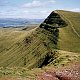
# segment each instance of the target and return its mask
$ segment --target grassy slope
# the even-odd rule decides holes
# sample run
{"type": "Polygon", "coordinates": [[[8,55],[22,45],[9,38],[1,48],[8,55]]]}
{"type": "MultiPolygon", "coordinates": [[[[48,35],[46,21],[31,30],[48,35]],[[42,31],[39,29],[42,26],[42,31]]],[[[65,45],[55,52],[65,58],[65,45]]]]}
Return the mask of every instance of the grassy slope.
{"type": "MultiPolygon", "coordinates": [[[[29,31],[24,30],[20,31],[16,31],[11,29],[0,29],[2,31],[0,31],[2,35],[1,34],[0,41],[0,45],[1,43],[0,48],[1,46],[0,51],[0,66],[7,67],[12,67],[17,66],[31,68],[38,67],[42,67],[45,64],[45,65],[47,65],[48,61],[47,62],[46,64],[45,63],[46,58],[48,60],[51,58],[53,58],[55,57],[52,57],[51,52],[52,49],[56,48],[56,45],[55,45],[57,41],[56,42],[56,37],[54,33],[56,33],[56,30],[58,29],[54,29],[48,28],[52,30],[52,32],[47,30],[43,28],[38,27],[36,30],[36,28],[29,31]],[[55,40],[54,38],[55,36],[55,40]]],[[[55,17],[55,15],[51,15],[54,17],[55,17]]],[[[60,16],[59,18],[61,19],[60,16]]]]}
{"type": "Polygon", "coordinates": [[[35,75],[39,74],[37,73],[39,72],[43,72],[44,70],[39,69],[35,68],[37,69],[28,70],[27,68],[39,67],[39,65],[44,61],[46,54],[47,56],[48,51],[46,47],[44,45],[45,42],[49,42],[50,41],[47,36],[48,36],[47,34],[51,34],[49,32],[45,30],[43,32],[43,29],[37,29],[37,31],[35,27],[34,29],[28,31],[24,30],[7,29],[0,29],[1,36],[0,39],[1,41],[0,42],[1,46],[0,44],[1,48],[0,59],[1,60],[0,63],[0,80],[8,79],[13,80],[21,79],[22,80],[24,79],[29,80],[29,79],[31,80],[35,80],[35,75]],[[24,60],[26,59],[26,63],[24,60]],[[24,61],[26,64],[25,66],[24,61]],[[42,33],[45,32],[45,34],[42,33]],[[46,36],[45,35],[46,33],[46,36]],[[30,40],[27,40],[28,39],[30,40]],[[30,41],[31,40],[33,41],[30,41]],[[33,45],[30,45],[31,44],[33,45]],[[5,46],[6,45],[8,46],[5,46]]]}
{"type": "Polygon", "coordinates": [[[75,52],[80,53],[80,13],[73,12],[63,11],[58,11],[57,10],[58,14],[60,14],[63,19],[68,23],[68,26],[63,28],[59,29],[60,30],[60,34],[58,35],[60,35],[59,40],[59,46],[58,44],[59,48],[59,49],[67,51],[75,52]]]}
{"type": "Polygon", "coordinates": [[[39,67],[42,63],[45,58],[46,54],[47,56],[48,51],[46,47],[44,45],[45,42],[50,42],[50,39],[49,41],[48,37],[49,33],[49,32],[44,30],[45,33],[44,35],[43,32],[42,34],[43,29],[39,29],[39,30],[35,28],[36,29],[33,29],[29,31],[23,31],[7,30],[2,29],[0,30],[2,34],[2,36],[0,38],[1,41],[0,42],[1,45],[0,46],[1,47],[0,50],[0,66],[6,67],[9,66],[7,67],[11,66],[9,67],[18,66],[31,68],[34,67],[39,67]],[[47,35],[48,33],[48,35],[45,36],[46,33],[47,35]]]}

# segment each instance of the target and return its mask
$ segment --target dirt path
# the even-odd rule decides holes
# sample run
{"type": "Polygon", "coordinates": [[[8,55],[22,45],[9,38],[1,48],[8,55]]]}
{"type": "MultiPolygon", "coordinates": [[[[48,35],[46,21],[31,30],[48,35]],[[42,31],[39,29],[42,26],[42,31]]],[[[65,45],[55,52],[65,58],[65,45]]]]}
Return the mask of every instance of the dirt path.
{"type": "MultiPolygon", "coordinates": [[[[60,14],[63,18],[69,22],[71,26],[70,26],[74,32],[78,37],[79,39],[80,37],[79,33],[75,30],[74,26],[70,20],[66,17],[63,16],[65,15],[60,14]]],[[[58,13],[60,12],[56,11],[54,12],[58,13]]]]}
{"type": "MultiPolygon", "coordinates": [[[[67,18],[65,16],[65,19],[69,22],[71,26],[70,26],[76,35],[80,38],[80,36],[76,30],[75,30],[74,26],[71,21],[67,18]]],[[[63,16],[64,16],[64,15],[63,14],[63,16]]]]}

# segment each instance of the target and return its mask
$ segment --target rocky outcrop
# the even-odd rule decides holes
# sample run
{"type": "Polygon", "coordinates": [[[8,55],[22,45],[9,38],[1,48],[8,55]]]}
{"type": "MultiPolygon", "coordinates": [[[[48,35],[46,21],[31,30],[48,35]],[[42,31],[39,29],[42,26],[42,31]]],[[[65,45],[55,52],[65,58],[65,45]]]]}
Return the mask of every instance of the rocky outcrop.
{"type": "Polygon", "coordinates": [[[41,23],[40,27],[45,29],[48,30],[54,29],[57,28],[61,28],[67,26],[67,23],[62,19],[58,13],[55,13],[54,11],[42,22],[44,23],[41,23]]]}

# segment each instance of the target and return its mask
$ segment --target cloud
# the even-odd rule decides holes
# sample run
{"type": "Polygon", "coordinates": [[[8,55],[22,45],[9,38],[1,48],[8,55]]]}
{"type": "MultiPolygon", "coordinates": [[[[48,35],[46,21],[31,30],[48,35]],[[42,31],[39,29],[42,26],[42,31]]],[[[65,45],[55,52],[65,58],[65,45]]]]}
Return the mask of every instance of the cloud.
{"type": "Polygon", "coordinates": [[[6,0],[0,0],[0,6],[4,6],[8,5],[8,1],[6,0]]]}
{"type": "Polygon", "coordinates": [[[1,14],[0,18],[23,18],[36,19],[40,19],[45,18],[49,15],[51,11],[45,10],[37,11],[37,10],[35,11],[33,10],[34,11],[30,10],[23,9],[25,10],[21,9],[17,9],[15,10],[7,11],[3,12],[5,11],[0,11],[0,16],[1,14]]]}
{"type": "Polygon", "coordinates": [[[80,8],[71,8],[73,9],[67,8],[63,8],[65,9],[61,9],[59,10],[63,10],[75,12],[80,12],[80,8]]]}
{"type": "Polygon", "coordinates": [[[54,4],[55,2],[55,0],[43,1],[42,2],[40,1],[35,0],[29,3],[23,4],[23,7],[28,8],[36,8],[40,7],[49,6],[50,4],[54,4]]]}
{"type": "Polygon", "coordinates": [[[22,6],[24,7],[31,8],[34,7],[32,8],[42,6],[42,3],[39,1],[32,1],[31,3],[27,3],[22,6]]]}
{"type": "MultiPolygon", "coordinates": [[[[30,2],[23,4],[23,2],[21,7],[21,5],[16,7],[17,6],[6,6],[6,10],[4,6],[3,9],[0,10],[0,19],[1,17],[4,18],[31,18],[29,19],[35,18],[33,19],[38,18],[46,18],[50,13],[53,9],[52,7],[54,3],[55,5],[55,0],[45,0],[47,1],[43,0],[44,1],[38,0],[32,0],[31,2],[29,1],[30,2]]],[[[4,2],[5,4],[8,2],[4,2]]],[[[8,0],[4,0],[6,1],[8,0]]]]}
{"type": "Polygon", "coordinates": [[[69,11],[80,12],[80,8],[75,8],[73,9],[72,9],[69,11]]]}
{"type": "Polygon", "coordinates": [[[54,0],[49,0],[48,2],[52,3],[56,3],[56,1],[54,0]]]}

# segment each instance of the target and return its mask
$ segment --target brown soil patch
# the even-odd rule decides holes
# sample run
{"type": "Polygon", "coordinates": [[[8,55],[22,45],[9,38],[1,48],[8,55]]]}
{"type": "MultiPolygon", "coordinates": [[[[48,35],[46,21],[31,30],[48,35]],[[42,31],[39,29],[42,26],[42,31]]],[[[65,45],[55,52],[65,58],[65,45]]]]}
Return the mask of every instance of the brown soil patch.
{"type": "Polygon", "coordinates": [[[37,76],[36,80],[80,80],[80,65],[79,64],[77,65],[71,65],[70,67],[66,67],[64,68],[58,69],[55,71],[48,71],[37,75],[37,76]]]}

